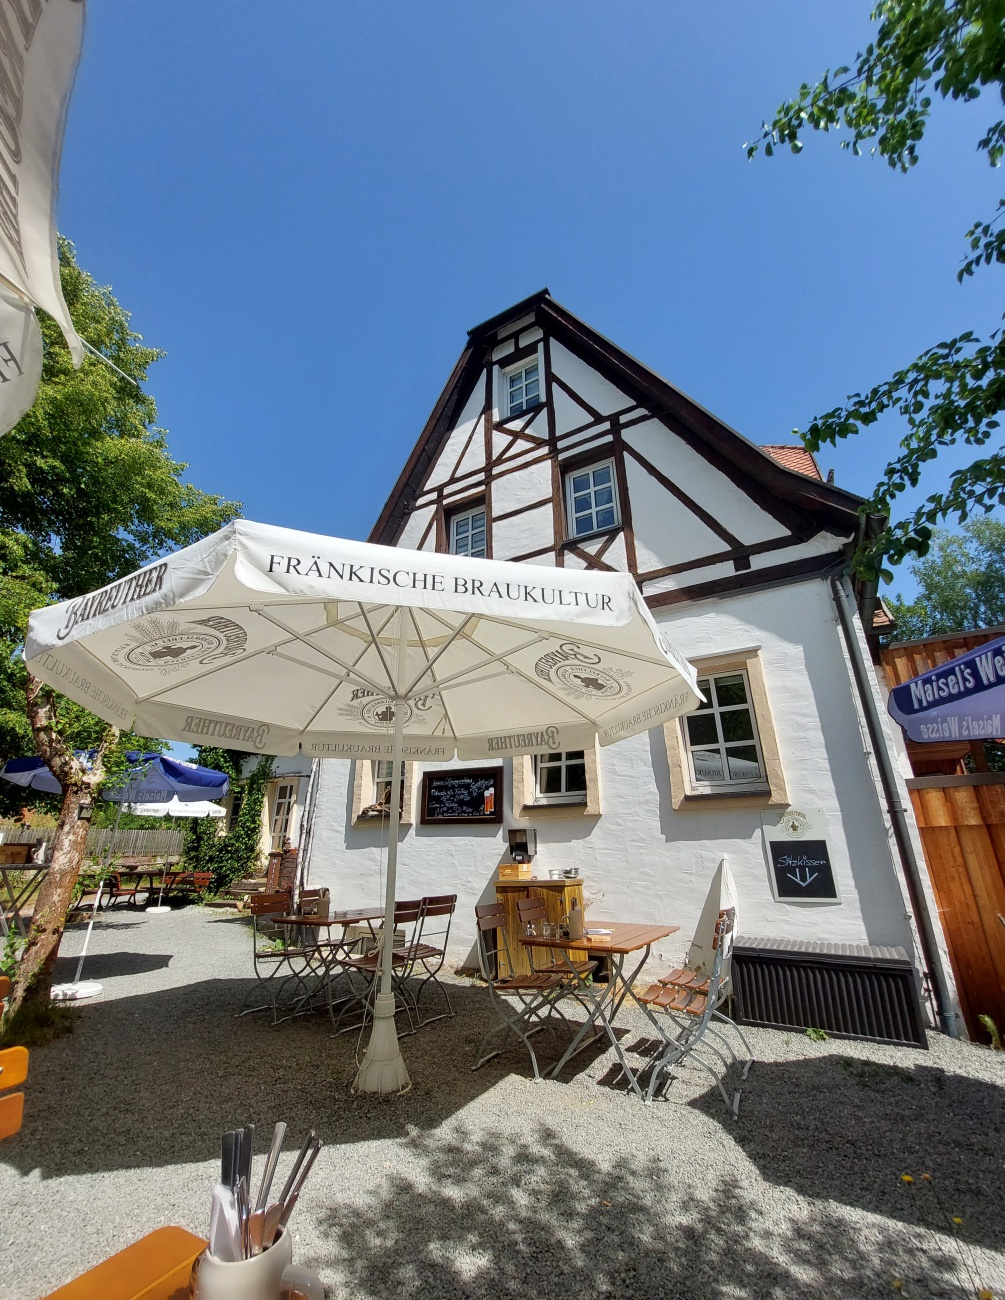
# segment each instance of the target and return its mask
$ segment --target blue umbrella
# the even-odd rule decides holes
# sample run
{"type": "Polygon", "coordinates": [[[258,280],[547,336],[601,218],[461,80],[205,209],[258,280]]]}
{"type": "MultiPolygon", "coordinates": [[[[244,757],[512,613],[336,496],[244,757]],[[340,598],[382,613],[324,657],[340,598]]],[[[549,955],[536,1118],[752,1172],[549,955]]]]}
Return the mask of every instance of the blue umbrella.
{"type": "MultiPolygon", "coordinates": [[[[103,790],[103,798],[109,801],[123,803],[161,803],[176,798],[183,802],[220,799],[229,793],[229,779],[225,774],[197,765],[189,765],[162,755],[133,751],[126,754],[127,761],[132,765],[128,775],[103,790]]],[[[16,758],[8,760],[0,772],[0,777],[20,786],[47,793],[59,794],[62,790],[42,758],[16,758]]]]}
{"type": "Polygon", "coordinates": [[[1004,636],[969,651],[894,688],[888,700],[888,710],[912,741],[923,743],[1000,739],[1005,737],[1005,640],[1004,636]]]}

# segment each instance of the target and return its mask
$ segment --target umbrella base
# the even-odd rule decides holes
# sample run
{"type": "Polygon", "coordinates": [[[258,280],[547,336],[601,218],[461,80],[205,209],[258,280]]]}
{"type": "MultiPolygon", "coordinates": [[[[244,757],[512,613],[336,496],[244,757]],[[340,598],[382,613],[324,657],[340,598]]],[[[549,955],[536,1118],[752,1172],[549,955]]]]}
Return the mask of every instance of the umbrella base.
{"type": "Polygon", "coordinates": [[[411,1083],[399,1046],[394,1015],[394,996],[381,994],[377,997],[372,1032],[364,1058],[353,1085],[353,1092],[360,1094],[396,1095],[406,1092],[411,1088],[411,1083]]]}
{"type": "Polygon", "coordinates": [[[165,914],[171,912],[172,909],[166,905],[154,905],[150,906],[147,906],[144,910],[146,914],[165,914]]]}
{"type": "Polygon", "coordinates": [[[79,981],[77,982],[53,986],[50,991],[51,1001],[58,1002],[82,1000],[99,995],[103,990],[103,986],[95,981],[79,981]]]}

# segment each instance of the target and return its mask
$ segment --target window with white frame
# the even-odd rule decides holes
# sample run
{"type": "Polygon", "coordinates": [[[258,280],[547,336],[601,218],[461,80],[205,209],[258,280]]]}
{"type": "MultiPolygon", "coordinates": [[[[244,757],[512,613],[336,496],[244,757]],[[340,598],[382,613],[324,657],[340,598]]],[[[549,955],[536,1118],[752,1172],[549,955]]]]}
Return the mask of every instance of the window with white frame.
{"type": "Polygon", "coordinates": [[[587,789],[585,751],[568,751],[563,753],[547,753],[534,756],[535,797],[537,802],[571,803],[585,802],[587,789]]]}
{"type": "Polygon", "coordinates": [[[485,557],[487,553],[487,533],[486,510],[483,505],[451,516],[450,524],[450,553],[475,557],[485,557]]]}
{"type": "Polygon", "coordinates": [[[271,837],[271,850],[281,850],[288,836],[294,803],[295,788],[293,783],[282,783],[277,787],[273,813],[271,837]]]}
{"type": "Polygon", "coordinates": [[[512,417],[540,404],[540,373],[539,364],[536,360],[522,368],[508,372],[505,377],[506,381],[506,418],[512,417]]]}
{"type": "Polygon", "coordinates": [[[373,777],[372,804],[390,807],[390,796],[393,779],[393,762],[389,760],[378,760],[371,763],[373,777]]]}
{"type": "Polygon", "coordinates": [[[698,688],[707,700],[699,709],[682,719],[693,784],[697,790],[762,788],[767,784],[746,671],[734,670],[699,679],[698,688]]]}
{"type": "Polygon", "coordinates": [[[579,537],[616,528],[620,523],[616,487],[616,480],[613,460],[608,460],[569,472],[566,476],[566,493],[570,537],[579,537]]]}

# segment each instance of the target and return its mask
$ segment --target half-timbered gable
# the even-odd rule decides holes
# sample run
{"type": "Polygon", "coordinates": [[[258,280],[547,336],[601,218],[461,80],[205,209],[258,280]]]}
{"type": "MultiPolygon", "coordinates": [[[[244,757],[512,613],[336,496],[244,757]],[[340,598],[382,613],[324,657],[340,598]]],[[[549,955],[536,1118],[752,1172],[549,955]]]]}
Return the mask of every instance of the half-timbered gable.
{"type": "MultiPolygon", "coordinates": [[[[517,756],[502,764],[500,824],[444,827],[429,817],[422,790],[443,776],[435,764],[407,763],[401,879],[409,897],[457,893],[458,911],[451,942],[462,961],[473,939],[473,906],[493,897],[499,870],[513,868],[508,837],[534,831],[536,876],[575,869],[607,918],[678,923],[685,939],[700,915],[710,880],[723,857],[734,873],[743,932],[785,941],[914,946],[881,781],[866,747],[864,635],[839,628],[833,576],[843,571],[860,523],[860,499],[823,480],[812,457],[798,446],[760,448],[541,292],[474,329],[370,536],[373,542],[543,565],[627,571],[634,576],[660,627],[696,668],[705,703],[691,715],[606,748],[517,756]],[[772,826],[810,827],[833,875],[826,891],[799,893],[818,877],[809,871],[779,880],[767,848],[772,826]]],[[[348,906],[372,902],[379,892],[389,774],[382,763],[318,764],[310,855],[312,878],[348,906]]]]}
{"type": "Polygon", "coordinates": [[[484,552],[492,558],[632,572],[652,608],[817,575],[838,563],[856,529],[859,499],[752,444],[676,388],[590,328],[543,291],[475,329],[370,538],[420,549],[452,549],[452,519],[484,509],[484,552]]]}

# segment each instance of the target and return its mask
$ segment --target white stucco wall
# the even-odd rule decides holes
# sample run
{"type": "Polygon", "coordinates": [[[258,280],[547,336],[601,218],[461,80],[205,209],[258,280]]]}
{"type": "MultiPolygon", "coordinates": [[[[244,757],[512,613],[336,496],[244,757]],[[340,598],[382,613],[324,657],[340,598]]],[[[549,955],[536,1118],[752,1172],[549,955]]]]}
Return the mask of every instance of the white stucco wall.
{"type": "MultiPolygon", "coordinates": [[[[662,963],[685,949],[719,858],[727,857],[738,888],[741,934],[913,947],[890,834],[864,742],[858,707],[826,583],[812,581],[657,613],[682,653],[695,658],[759,646],[791,805],[825,811],[831,855],[842,898],[838,904],[803,906],[773,901],[763,853],[759,810],[701,806],[672,810],[664,736],[660,729],[600,751],[601,817],[513,818],[511,764],[506,764],[504,826],[402,828],[398,897],[450,892],[459,894],[452,955],[465,958],[473,942],[473,906],[492,897],[497,864],[507,859],[505,827],[532,824],[539,834],[535,871],[545,877],[550,866],[579,865],[586,896],[601,895],[590,918],[679,924],[681,932],[663,944],[655,956],[662,963]]],[[[349,827],[352,764],[326,760],[321,764],[311,860],[311,882],[328,886],[339,907],[369,904],[380,899],[386,830],[349,827]]]]}

